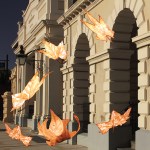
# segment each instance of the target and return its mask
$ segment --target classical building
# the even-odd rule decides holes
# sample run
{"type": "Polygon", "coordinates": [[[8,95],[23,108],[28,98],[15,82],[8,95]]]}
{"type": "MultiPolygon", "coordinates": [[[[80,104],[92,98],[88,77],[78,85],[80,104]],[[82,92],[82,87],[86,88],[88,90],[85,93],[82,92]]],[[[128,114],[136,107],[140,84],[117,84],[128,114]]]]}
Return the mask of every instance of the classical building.
{"type": "Polygon", "coordinates": [[[63,76],[63,118],[71,119],[72,121],[69,125],[69,129],[72,130],[77,126],[73,120],[73,116],[74,112],[80,118],[81,124],[81,129],[77,137],[68,142],[88,146],[88,150],[114,150],[124,148],[129,148],[135,144],[136,150],[149,150],[150,144],[150,110],[149,106],[150,96],[150,81],[149,77],[150,71],[149,67],[150,59],[150,48],[149,50],[150,40],[149,22],[150,16],[149,14],[150,4],[149,0],[78,0],[74,1],[68,0],[64,0],[64,14],[56,21],[64,28],[64,40],[66,48],[68,51],[68,61],[61,69],[63,76]],[[80,21],[81,19],[91,23],[87,17],[84,9],[90,12],[97,19],[100,14],[104,20],[115,33],[112,42],[105,42],[96,39],[96,35],[84,25],[80,21]],[[102,135],[95,124],[109,120],[112,109],[122,113],[131,105],[132,109],[130,121],[123,126],[112,129],[106,134],[102,135]]]}
{"type": "Polygon", "coordinates": [[[26,85],[30,80],[38,69],[40,74],[40,78],[42,78],[44,74],[50,71],[53,71],[53,73],[47,77],[44,83],[40,88],[40,89],[33,98],[26,102],[24,106],[19,110],[16,111],[15,116],[15,123],[21,126],[28,126],[33,129],[37,129],[37,121],[42,120],[47,117],[49,117],[50,107],[58,116],[62,116],[62,74],[60,71],[60,64],[53,60],[51,60],[47,57],[41,54],[36,52],[31,52],[38,47],[42,47],[41,42],[45,37],[51,42],[57,45],[59,43],[63,40],[63,29],[56,21],[58,17],[62,15],[63,11],[63,5],[64,5],[62,0],[57,0],[53,1],[49,0],[29,0],[29,3],[26,9],[23,13],[22,17],[23,21],[18,23],[18,35],[16,39],[12,45],[15,54],[19,54],[21,45],[23,46],[25,54],[29,54],[28,55],[25,65],[19,65],[19,62],[17,62],[17,89],[16,94],[22,91],[26,85]]]}
{"type": "Polygon", "coordinates": [[[150,81],[149,77],[150,71],[148,67],[150,62],[150,54],[149,50],[150,40],[150,26],[149,21],[150,17],[149,13],[150,5],[149,0],[59,0],[29,0],[29,4],[23,14],[23,21],[18,23],[18,34],[17,38],[12,45],[15,54],[18,54],[20,50],[20,45],[23,45],[26,54],[30,52],[26,61],[25,65],[21,66],[17,62],[17,93],[21,92],[37,70],[39,69],[41,78],[47,71],[54,71],[48,77],[43,85],[33,98],[29,101],[19,110],[15,114],[15,123],[24,126],[28,126],[36,130],[37,121],[42,120],[46,117],[49,117],[49,108],[53,109],[58,116],[63,116],[63,119],[71,119],[68,127],[70,131],[76,129],[76,124],[73,119],[73,113],[79,117],[81,124],[81,129],[78,135],[74,138],[68,141],[68,143],[87,146],[89,150],[120,150],[124,148],[130,148],[138,150],[144,149],[149,150],[150,128],[150,110],[149,106],[150,96],[150,81]],[[31,52],[38,47],[42,47],[41,41],[45,36],[53,43],[57,45],[63,39],[68,53],[68,59],[61,69],[59,63],[48,58],[43,55],[36,52],[31,52]],[[84,20],[90,23],[84,10],[85,9],[90,12],[97,19],[100,14],[104,20],[115,33],[112,42],[105,42],[96,39],[96,35],[79,21],[84,20]],[[130,120],[125,125],[112,129],[106,134],[102,135],[96,125],[98,123],[108,121],[113,110],[123,113],[130,105],[132,109],[130,120]]]}

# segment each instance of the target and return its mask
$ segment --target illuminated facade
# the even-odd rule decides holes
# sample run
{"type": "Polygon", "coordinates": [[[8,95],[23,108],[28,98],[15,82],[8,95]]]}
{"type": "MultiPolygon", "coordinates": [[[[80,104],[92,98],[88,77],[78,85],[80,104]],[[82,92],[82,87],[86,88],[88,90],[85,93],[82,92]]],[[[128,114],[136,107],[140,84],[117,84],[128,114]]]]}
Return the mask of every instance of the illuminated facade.
{"type": "Polygon", "coordinates": [[[74,113],[79,117],[81,124],[81,129],[77,137],[68,141],[68,143],[87,146],[89,150],[112,150],[128,148],[139,150],[143,149],[144,144],[144,150],[149,150],[150,128],[150,108],[149,110],[150,81],[149,77],[150,71],[148,67],[150,55],[149,50],[150,39],[149,24],[150,15],[148,14],[150,7],[149,0],[64,0],[57,0],[53,1],[47,0],[30,0],[29,4],[26,10],[23,14],[23,23],[18,23],[19,27],[17,40],[12,45],[16,55],[19,51],[19,45],[23,45],[26,53],[37,47],[35,46],[41,46],[41,40],[47,35],[50,41],[57,45],[64,37],[65,48],[68,50],[68,61],[60,68],[57,62],[50,60],[46,57],[40,54],[31,54],[28,59],[44,60],[44,68],[42,62],[34,61],[30,61],[23,66],[17,65],[17,92],[21,91],[34,74],[37,67],[41,68],[41,78],[46,71],[46,67],[54,71],[47,79],[36,95],[27,105],[34,105],[34,113],[31,120],[29,118],[29,107],[20,112],[16,112],[16,123],[30,126],[35,130],[37,121],[49,115],[49,108],[53,109],[57,115],[63,116],[63,119],[72,119],[68,127],[70,131],[75,129],[76,125],[73,120],[74,113]],[[110,42],[105,42],[97,40],[95,34],[79,21],[84,20],[90,22],[85,13],[84,9],[90,12],[97,19],[100,14],[104,20],[111,29],[115,32],[114,39],[110,42]],[[101,122],[108,121],[112,110],[123,113],[130,104],[132,107],[131,119],[127,124],[109,131],[106,135],[100,134],[96,124],[101,122]],[[64,77],[61,76],[60,70],[64,77]]]}
{"type": "MultiPolygon", "coordinates": [[[[33,129],[37,129],[37,121],[45,119],[43,118],[49,117],[50,108],[54,110],[60,117],[62,113],[62,81],[62,75],[60,71],[60,65],[59,63],[49,59],[41,54],[35,52],[31,52],[26,61],[25,65],[21,66],[17,63],[17,93],[21,92],[25,86],[30,80],[37,70],[38,68],[40,73],[40,79],[46,73],[53,70],[53,73],[47,77],[44,83],[34,97],[27,101],[24,106],[22,106],[21,110],[16,111],[15,118],[15,123],[24,126],[28,126],[33,129]]],[[[63,38],[63,32],[62,28],[56,21],[59,16],[63,13],[63,1],[61,0],[49,1],[51,0],[30,0],[28,5],[25,11],[23,11],[23,21],[18,23],[18,36],[12,45],[15,54],[18,54],[20,50],[20,45],[23,45],[25,53],[26,54],[31,51],[37,48],[37,46],[42,47],[41,42],[46,36],[52,43],[56,44],[60,43],[63,38]]]]}
{"type": "Polygon", "coordinates": [[[145,140],[145,136],[150,136],[149,97],[150,92],[149,89],[150,84],[149,81],[149,71],[148,67],[150,54],[149,53],[150,36],[149,29],[149,22],[150,16],[148,10],[150,9],[149,0],[77,0],[75,1],[65,0],[64,10],[65,10],[64,14],[57,20],[60,25],[63,25],[64,31],[64,41],[69,54],[68,62],[61,69],[63,76],[63,118],[69,118],[73,121],[69,125],[70,130],[74,128],[73,114],[75,113],[79,116],[81,123],[81,130],[76,139],[70,140],[70,143],[74,143],[87,146],[89,150],[114,150],[124,148],[135,148],[133,144],[136,144],[136,150],[141,150],[143,145],[145,145],[144,149],[149,150],[149,142],[145,140]],[[96,34],[92,33],[86,26],[82,24],[80,20],[83,20],[91,23],[85,13],[84,9],[90,12],[94,18],[98,19],[98,15],[102,16],[102,17],[110,28],[115,32],[114,38],[111,43],[100,41],[96,39],[96,34]],[[104,135],[100,134],[98,129],[95,124],[98,123],[109,120],[110,114],[113,110],[123,113],[130,104],[132,106],[132,110],[130,122],[125,125],[118,127],[104,135]]]}

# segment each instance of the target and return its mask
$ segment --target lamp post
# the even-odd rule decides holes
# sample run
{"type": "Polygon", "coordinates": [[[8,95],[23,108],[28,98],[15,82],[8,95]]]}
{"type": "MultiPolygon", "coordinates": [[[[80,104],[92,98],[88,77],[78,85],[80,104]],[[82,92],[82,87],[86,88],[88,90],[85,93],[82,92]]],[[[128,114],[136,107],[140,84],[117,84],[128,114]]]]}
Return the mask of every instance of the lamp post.
{"type": "MultiPolygon", "coordinates": [[[[26,62],[27,58],[30,53],[35,52],[39,50],[46,49],[44,48],[38,48],[29,52],[26,54],[25,54],[23,46],[21,44],[20,49],[20,53],[16,55],[16,63],[17,61],[19,65],[24,65],[26,62]]],[[[42,61],[40,60],[33,60],[36,61],[42,61]]]]}

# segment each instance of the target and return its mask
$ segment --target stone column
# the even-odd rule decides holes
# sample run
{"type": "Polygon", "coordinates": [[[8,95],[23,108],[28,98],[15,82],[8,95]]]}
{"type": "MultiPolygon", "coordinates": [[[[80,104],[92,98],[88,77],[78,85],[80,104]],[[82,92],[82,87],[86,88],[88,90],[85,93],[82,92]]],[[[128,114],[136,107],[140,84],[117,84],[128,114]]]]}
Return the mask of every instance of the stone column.
{"type": "Polygon", "coordinates": [[[12,107],[12,96],[11,98],[12,93],[10,92],[5,92],[3,96],[2,94],[3,102],[3,120],[6,122],[10,122],[8,123],[13,122],[13,112],[10,112],[10,111],[12,107]]]}
{"type": "MultiPolygon", "coordinates": [[[[20,86],[21,84],[21,68],[18,63],[17,61],[17,88],[16,93],[12,93],[15,94],[21,92],[20,86]]],[[[19,114],[18,110],[15,110],[15,117],[14,115],[15,119],[14,117],[14,123],[17,124],[19,123],[19,116],[20,112],[19,114]]]]}
{"type": "MultiPolygon", "coordinates": [[[[69,86],[68,88],[64,89],[64,93],[66,93],[67,98],[68,96],[68,101],[66,106],[66,110],[69,111],[66,113],[69,113],[69,116],[68,116],[70,120],[68,127],[69,132],[70,131],[73,131],[77,129],[77,124],[74,120],[73,116],[75,107],[74,100],[75,99],[74,92],[74,74],[73,69],[74,68],[70,67],[68,69],[68,74],[66,74],[63,76],[63,80],[66,82],[68,82],[69,86]]],[[[68,140],[68,143],[71,144],[77,144],[77,136],[73,137],[72,139],[68,140]]]]}
{"type": "Polygon", "coordinates": [[[104,119],[99,122],[102,122],[107,121],[110,119],[110,115],[113,109],[119,112],[123,111],[128,105],[128,103],[130,100],[130,78],[129,74],[130,70],[130,58],[133,53],[131,50],[107,50],[98,54],[96,58],[92,57],[90,58],[89,56],[88,60],[90,64],[90,97],[89,95],[90,101],[90,123],[88,126],[88,137],[89,141],[88,146],[89,150],[93,150],[92,149],[96,150],[100,149],[98,145],[102,145],[102,149],[109,149],[114,150],[118,145],[123,144],[127,146],[129,146],[130,142],[129,140],[131,136],[131,127],[128,125],[121,127],[116,128],[115,130],[115,134],[114,134],[111,129],[107,134],[103,135],[100,133],[98,128],[95,124],[95,119],[96,115],[99,115],[99,117],[103,117],[99,114],[96,114],[96,105],[98,101],[102,100],[100,96],[99,99],[95,99],[96,87],[99,87],[98,86],[94,77],[98,77],[98,72],[96,69],[101,65],[97,65],[99,64],[103,65],[102,71],[102,79],[103,77],[103,73],[105,78],[104,81],[103,86],[103,90],[105,93],[105,101],[103,105],[103,113],[105,114],[104,119]],[[118,139],[119,136],[125,136],[127,140],[123,139],[118,139]]]}
{"type": "Polygon", "coordinates": [[[150,138],[150,98],[150,77],[149,79],[150,72],[150,68],[149,70],[150,64],[150,45],[149,47],[150,41],[150,32],[147,31],[148,27],[146,26],[147,22],[145,22],[144,26],[145,27],[141,29],[143,35],[133,38],[133,42],[135,42],[137,46],[138,50],[138,61],[139,59],[138,68],[138,74],[139,72],[138,80],[138,84],[139,88],[138,93],[138,101],[139,99],[138,107],[138,111],[139,115],[138,120],[138,126],[140,129],[136,131],[136,142],[135,140],[136,146],[136,150],[140,150],[144,147],[142,146],[145,145],[144,149],[147,150],[149,150],[150,144],[148,139],[150,138]]]}
{"type": "MultiPolygon", "coordinates": [[[[42,108],[42,97],[43,87],[42,85],[38,91],[37,90],[36,96],[36,100],[34,102],[34,115],[32,117],[33,124],[32,129],[35,130],[37,129],[37,124],[40,119],[42,111],[41,112],[42,108]]],[[[38,53],[35,53],[35,60],[38,60],[36,61],[35,62],[35,67],[36,65],[35,70],[36,73],[37,69],[39,69],[39,73],[40,81],[43,76],[42,70],[40,69],[44,69],[43,68],[42,64],[43,65],[42,55],[38,53]]]]}
{"type": "Polygon", "coordinates": [[[95,77],[96,69],[96,65],[94,64],[92,65],[90,65],[90,82],[89,95],[90,109],[90,120],[89,118],[90,123],[94,123],[94,119],[96,111],[95,97],[96,89],[95,77]]]}
{"type": "MultiPolygon", "coordinates": [[[[113,50],[108,50],[109,54],[109,55],[111,59],[105,60],[103,65],[105,72],[105,81],[103,87],[104,92],[105,90],[105,102],[103,106],[103,110],[105,114],[105,121],[107,121],[110,119],[110,115],[113,110],[114,110],[120,113],[124,113],[126,108],[129,106],[130,96],[130,70],[130,65],[131,55],[135,52],[131,50],[119,50],[111,49],[113,50]]],[[[132,135],[131,125],[129,123],[125,125],[127,126],[122,126],[115,129],[115,135],[110,129],[108,133],[109,139],[109,148],[112,149],[119,147],[124,144],[126,147],[130,147],[130,143],[129,139],[131,139],[132,135]],[[119,136],[125,136],[127,140],[120,138],[116,138],[119,136]]]]}
{"type": "MultiPolygon", "coordinates": [[[[43,92],[42,105],[43,103],[42,108],[42,114],[41,118],[42,122],[45,118],[49,118],[50,111],[49,104],[49,97],[50,99],[49,94],[49,76],[47,77],[46,78],[43,84],[43,92]]],[[[45,65],[43,64],[44,65],[43,68],[43,74],[44,76],[47,72],[45,66],[49,68],[49,58],[44,55],[43,54],[43,59],[45,63],[45,65]]]]}
{"type": "MultiPolygon", "coordinates": [[[[27,105],[27,101],[24,101],[26,102],[22,105],[21,110],[23,111],[20,112],[19,119],[19,125],[25,127],[27,126],[27,122],[28,112],[28,107],[26,107],[27,105]]],[[[26,67],[27,67],[25,63],[25,65],[20,67],[22,67],[21,70],[22,68],[21,77],[21,91],[23,91],[27,83],[26,82],[26,75],[27,77],[26,67]]]]}

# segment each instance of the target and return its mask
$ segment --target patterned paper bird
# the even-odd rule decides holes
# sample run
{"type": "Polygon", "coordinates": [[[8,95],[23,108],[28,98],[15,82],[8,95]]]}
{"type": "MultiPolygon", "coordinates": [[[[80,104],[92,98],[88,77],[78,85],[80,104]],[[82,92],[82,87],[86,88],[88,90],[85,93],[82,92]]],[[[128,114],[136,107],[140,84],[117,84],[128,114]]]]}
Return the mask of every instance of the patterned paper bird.
{"type": "Polygon", "coordinates": [[[12,101],[13,107],[11,111],[12,111],[19,108],[23,105],[26,100],[28,100],[33,97],[35,93],[39,90],[40,87],[43,83],[45,79],[48,75],[50,73],[45,74],[41,80],[41,82],[39,77],[38,75],[38,71],[37,71],[30,81],[29,81],[24,90],[20,93],[19,93],[12,95],[12,101]]]}
{"type": "Polygon", "coordinates": [[[110,121],[102,123],[96,124],[100,130],[101,133],[103,134],[107,133],[110,128],[115,128],[113,127],[121,126],[125,123],[126,123],[129,118],[129,115],[131,111],[131,108],[130,108],[122,115],[115,111],[112,111],[111,117],[110,121]]]}
{"type": "Polygon", "coordinates": [[[53,146],[57,144],[55,143],[59,143],[63,141],[71,138],[77,134],[77,133],[80,129],[80,123],[78,118],[75,114],[74,117],[76,120],[78,124],[78,128],[77,131],[69,132],[67,128],[67,126],[69,122],[69,120],[68,119],[62,120],[51,110],[50,109],[51,115],[51,121],[50,125],[48,129],[46,127],[48,119],[45,120],[42,124],[38,123],[39,136],[40,135],[41,135],[45,137],[47,141],[46,142],[49,146],[53,146]]]}
{"type": "Polygon", "coordinates": [[[111,30],[108,26],[108,24],[107,26],[101,16],[99,16],[99,21],[94,18],[88,11],[84,11],[86,12],[88,17],[93,24],[91,24],[82,20],[80,21],[84,24],[91,30],[98,35],[95,37],[99,40],[106,41],[106,43],[108,39],[109,40],[111,41],[111,38],[114,38],[114,31],[111,30]]]}
{"type": "Polygon", "coordinates": [[[25,146],[29,146],[30,142],[32,139],[32,137],[24,136],[22,135],[20,126],[16,126],[16,127],[12,129],[8,126],[9,125],[5,123],[6,133],[13,139],[14,139],[22,141],[22,142],[25,146]]]}
{"type": "Polygon", "coordinates": [[[55,46],[55,45],[51,43],[46,41],[47,40],[43,40],[42,42],[44,45],[45,49],[39,50],[36,52],[42,53],[48,57],[55,60],[58,60],[59,61],[60,59],[63,64],[66,60],[67,58],[67,53],[64,46],[63,42],[62,42],[57,46],[55,46]]]}

